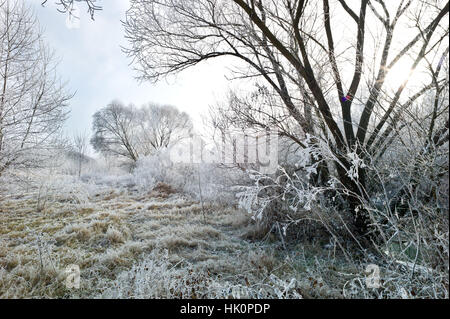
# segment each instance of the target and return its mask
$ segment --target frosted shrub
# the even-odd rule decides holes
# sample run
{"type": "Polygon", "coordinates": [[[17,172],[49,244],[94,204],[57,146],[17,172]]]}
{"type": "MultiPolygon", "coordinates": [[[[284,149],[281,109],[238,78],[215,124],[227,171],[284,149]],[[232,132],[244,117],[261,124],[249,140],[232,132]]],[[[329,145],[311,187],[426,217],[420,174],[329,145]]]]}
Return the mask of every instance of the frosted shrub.
{"type": "Polygon", "coordinates": [[[252,181],[252,185],[240,186],[236,188],[240,191],[237,194],[240,206],[252,214],[253,219],[264,229],[269,230],[275,226],[282,229],[285,236],[288,227],[299,222],[299,219],[305,219],[310,220],[317,217],[311,213],[312,209],[321,204],[322,195],[328,190],[332,189],[333,185],[323,186],[315,186],[310,181],[312,174],[316,173],[319,165],[318,156],[319,150],[317,145],[298,152],[296,158],[290,160],[296,162],[295,165],[284,164],[278,168],[276,174],[269,175],[254,171],[249,172],[249,177],[252,181]]]}
{"type": "Polygon", "coordinates": [[[223,167],[217,164],[204,163],[200,164],[184,164],[171,162],[168,150],[162,150],[156,154],[139,159],[133,174],[133,178],[137,186],[142,189],[151,190],[159,183],[165,183],[173,187],[178,191],[189,195],[198,200],[215,201],[221,203],[228,203],[235,200],[235,194],[233,186],[243,182],[246,178],[246,174],[242,170],[235,168],[223,167]]]}
{"type": "Polygon", "coordinates": [[[278,222],[286,229],[291,225],[298,224],[306,220],[314,220],[325,226],[334,236],[338,236],[337,232],[341,227],[352,236],[352,229],[348,222],[349,215],[363,211],[369,215],[371,236],[383,252],[388,247],[396,246],[405,255],[404,249],[409,250],[421,247],[420,254],[416,252],[412,261],[424,258],[430,261],[434,259],[434,266],[438,263],[448,269],[448,245],[448,153],[445,149],[425,152],[414,148],[398,148],[391,159],[389,152],[382,160],[375,161],[369,154],[350,152],[344,156],[351,166],[346,168],[347,174],[360,190],[360,195],[342,185],[333,174],[325,185],[315,186],[310,181],[311,174],[315,173],[320,161],[313,161],[314,157],[320,152],[323,161],[333,162],[340,166],[340,161],[325,143],[319,143],[314,147],[306,148],[300,153],[295,167],[289,166],[280,167],[276,175],[267,175],[254,171],[250,175],[253,185],[239,187],[240,191],[238,195],[240,205],[253,215],[255,220],[270,229],[278,222]],[[345,205],[345,199],[349,196],[356,198],[360,204],[353,212],[349,212],[345,205]],[[359,172],[362,167],[365,171],[367,183],[363,184],[360,180],[359,172]]]}
{"type": "Polygon", "coordinates": [[[171,263],[167,250],[154,250],[141,261],[130,269],[120,273],[114,284],[103,292],[101,297],[108,298],[179,298],[232,298],[236,299],[245,298],[303,298],[297,291],[299,284],[295,278],[289,279],[282,279],[272,274],[267,280],[244,285],[233,282],[232,278],[227,282],[204,271],[197,269],[187,262],[183,260],[175,264],[171,263]]]}
{"type": "MultiPolygon", "coordinates": [[[[315,186],[309,181],[319,162],[311,161],[317,149],[303,149],[304,155],[298,157],[298,163],[295,168],[286,165],[279,168],[278,173],[272,176],[254,172],[250,175],[254,185],[241,187],[238,196],[240,205],[248,211],[258,223],[264,225],[266,230],[276,230],[283,240],[288,229],[294,225],[305,226],[305,221],[314,221],[314,225],[323,225],[336,244],[347,254],[344,241],[354,241],[367,258],[368,251],[354,231],[349,218],[356,213],[363,212],[368,215],[370,246],[377,254],[377,262],[382,263],[394,274],[403,274],[393,279],[394,289],[420,281],[422,286],[430,285],[429,296],[448,296],[449,248],[448,146],[438,149],[422,149],[412,144],[397,148],[376,159],[367,152],[350,152],[342,156],[351,166],[346,168],[347,176],[353,180],[359,192],[345,187],[332,175],[325,185],[315,186]],[[350,196],[357,199],[359,204],[354,211],[349,211],[346,201],[350,196]],[[364,169],[366,182],[361,182],[360,169],[364,169]]],[[[341,161],[325,144],[319,144],[322,160],[340,165],[341,161]]]]}
{"type": "Polygon", "coordinates": [[[168,150],[164,149],[153,155],[144,157],[139,159],[136,164],[136,167],[133,172],[133,177],[138,187],[142,189],[151,189],[159,183],[166,183],[179,190],[182,190],[184,186],[191,177],[192,173],[192,169],[188,165],[180,164],[175,164],[171,162],[168,150]]]}
{"type": "Polygon", "coordinates": [[[178,267],[180,263],[176,264],[172,264],[167,250],[154,250],[148,255],[138,264],[134,265],[131,269],[120,273],[116,281],[113,286],[107,289],[102,293],[102,297],[109,298],[143,298],[147,299],[156,298],[204,298],[208,297],[208,288],[213,281],[208,275],[202,272],[195,272],[189,264],[178,267]]]}
{"type": "Polygon", "coordinates": [[[449,212],[448,181],[448,152],[435,150],[426,154],[417,153],[412,154],[407,150],[402,150],[405,155],[409,153],[411,156],[397,156],[397,161],[387,159],[378,163],[372,163],[371,177],[379,185],[373,185],[373,189],[369,208],[372,222],[376,226],[381,249],[397,259],[412,264],[410,271],[414,272],[420,265],[446,272],[448,286],[449,256],[449,212]]]}
{"type": "Polygon", "coordinates": [[[230,205],[236,201],[236,192],[235,185],[247,183],[248,179],[246,172],[235,167],[226,167],[215,164],[195,164],[193,170],[192,178],[189,179],[184,188],[184,191],[195,198],[199,199],[199,193],[201,189],[202,198],[207,201],[213,201],[217,203],[230,205]]]}

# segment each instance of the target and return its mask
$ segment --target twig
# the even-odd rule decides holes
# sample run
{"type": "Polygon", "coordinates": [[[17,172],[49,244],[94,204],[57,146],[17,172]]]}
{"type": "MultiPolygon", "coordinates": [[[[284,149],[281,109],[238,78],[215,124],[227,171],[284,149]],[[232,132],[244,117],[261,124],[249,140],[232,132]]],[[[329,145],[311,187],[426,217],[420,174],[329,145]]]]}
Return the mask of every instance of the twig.
{"type": "Polygon", "coordinates": [[[206,214],[204,206],[202,192],[201,181],[200,170],[200,166],[198,166],[198,171],[197,169],[198,177],[198,181],[199,191],[200,199],[203,215],[204,223],[206,223],[206,214]]]}

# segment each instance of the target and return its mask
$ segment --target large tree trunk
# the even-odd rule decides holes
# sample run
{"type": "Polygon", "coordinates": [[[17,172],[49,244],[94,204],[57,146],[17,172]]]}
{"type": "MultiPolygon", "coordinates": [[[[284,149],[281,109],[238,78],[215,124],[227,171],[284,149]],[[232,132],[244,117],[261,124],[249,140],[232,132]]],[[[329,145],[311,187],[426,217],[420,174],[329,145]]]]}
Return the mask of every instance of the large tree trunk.
{"type": "Polygon", "coordinates": [[[344,164],[345,168],[338,164],[336,164],[339,180],[344,188],[348,190],[349,194],[344,194],[344,199],[348,206],[349,211],[353,216],[353,229],[358,236],[362,238],[367,238],[370,222],[368,214],[364,207],[363,203],[367,198],[364,192],[366,182],[365,179],[366,173],[364,168],[358,168],[358,180],[357,182],[350,178],[347,174],[350,168],[350,164],[344,159],[340,157],[340,162],[344,164]]]}

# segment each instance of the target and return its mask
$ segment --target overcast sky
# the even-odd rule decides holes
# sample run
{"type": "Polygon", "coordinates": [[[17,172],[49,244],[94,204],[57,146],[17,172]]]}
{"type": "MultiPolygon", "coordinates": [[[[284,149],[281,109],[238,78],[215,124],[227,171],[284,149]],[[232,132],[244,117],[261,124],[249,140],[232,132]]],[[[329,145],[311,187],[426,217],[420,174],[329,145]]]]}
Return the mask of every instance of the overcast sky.
{"type": "MultiPolygon", "coordinates": [[[[96,111],[105,106],[114,99],[118,99],[127,104],[132,103],[138,106],[148,102],[154,102],[162,104],[171,104],[190,114],[198,131],[201,127],[201,115],[206,115],[209,106],[221,101],[231,85],[242,89],[243,82],[231,83],[225,78],[229,60],[214,60],[184,71],[169,81],[162,81],[155,85],[148,83],[139,84],[134,78],[136,75],[130,65],[130,61],[121,50],[121,46],[127,46],[121,21],[125,19],[125,13],[129,5],[129,0],[99,1],[104,10],[96,12],[95,21],[92,21],[83,3],[78,4],[80,11],[79,28],[70,28],[67,24],[67,14],[59,13],[56,9],[55,0],[49,0],[44,8],[41,4],[42,0],[25,0],[33,6],[44,32],[48,44],[53,48],[60,59],[59,72],[62,78],[68,81],[68,89],[77,93],[71,102],[71,114],[66,126],[67,135],[85,131],[90,133],[92,116],[96,111]]],[[[392,88],[396,89],[408,75],[413,61],[405,55],[389,73],[386,84],[393,83],[392,88]]],[[[335,26],[343,31],[336,33],[341,35],[336,41],[336,50],[346,51],[351,40],[352,32],[345,32],[354,25],[343,22],[335,26]]],[[[415,29],[412,34],[408,26],[400,25],[394,36],[393,47],[402,48],[417,33],[415,29]]],[[[376,42],[370,43],[370,38],[379,38],[377,24],[371,23],[369,19],[377,19],[372,15],[368,15],[366,50],[370,55],[376,42]]],[[[426,77],[417,69],[409,82],[410,86],[422,83],[426,77]]],[[[348,85],[353,74],[353,69],[350,62],[350,68],[342,71],[342,76],[348,85]]],[[[344,14],[343,9],[338,6],[333,16],[337,19],[344,14]]],[[[336,95],[335,106],[340,104],[336,95]]],[[[402,98],[409,98],[405,91],[402,98]]],[[[351,4],[356,6],[358,2],[353,0],[351,4]]],[[[354,108],[359,107],[355,102],[354,108]]],[[[351,56],[349,61],[353,61],[351,56]]]]}
{"type": "Polygon", "coordinates": [[[66,23],[67,15],[60,13],[56,10],[55,0],[48,0],[46,7],[41,6],[41,0],[27,0],[32,4],[41,25],[44,29],[46,41],[55,51],[60,60],[59,73],[63,79],[68,81],[67,88],[77,93],[71,102],[71,114],[66,125],[66,131],[69,135],[75,132],[90,131],[92,115],[99,109],[105,106],[114,99],[118,99],[127,104],[132,103],[139,106],[147,102],[155,102],[163,104],[171,104],[188,113],[193,117],[195,123],[200,127],[200,114],[205,114],[209,106],[219,100],[227,91],[228,83],[225,77],[226,70],[225,61],[221,63],[214,62],[197,66],[182,73],[170,81],[163,81],[155,85],[148,83],[139,84],[134,78],[136,74],[129,65],[130,60],[122,52],[120,46],[125,46],[124,31],[120,20],[124,20],[125,12],[128,7],[128,0],[102,1],[103,10],[96,12],[95,21],[91,20],[83,5],[79,3],[80,13],[79,28],[69,28],[66,23]]]}

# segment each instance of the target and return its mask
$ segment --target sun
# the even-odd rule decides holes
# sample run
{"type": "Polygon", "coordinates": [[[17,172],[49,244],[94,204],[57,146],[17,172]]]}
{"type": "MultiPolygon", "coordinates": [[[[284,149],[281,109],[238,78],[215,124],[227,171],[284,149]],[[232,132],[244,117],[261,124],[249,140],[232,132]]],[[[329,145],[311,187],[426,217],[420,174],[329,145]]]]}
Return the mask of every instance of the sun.
{"type": "Polygon", "coordinates": [[[408,87],[416,86],[422,84],[424,77],[422,72],[424,71],[424,66],[420,65],[413,69],[414,61],[406,57],[402,57],[388,72],[387,76],[386,76],[384,88],[390,91],[396,91],[406,82],[408,87]]]}

